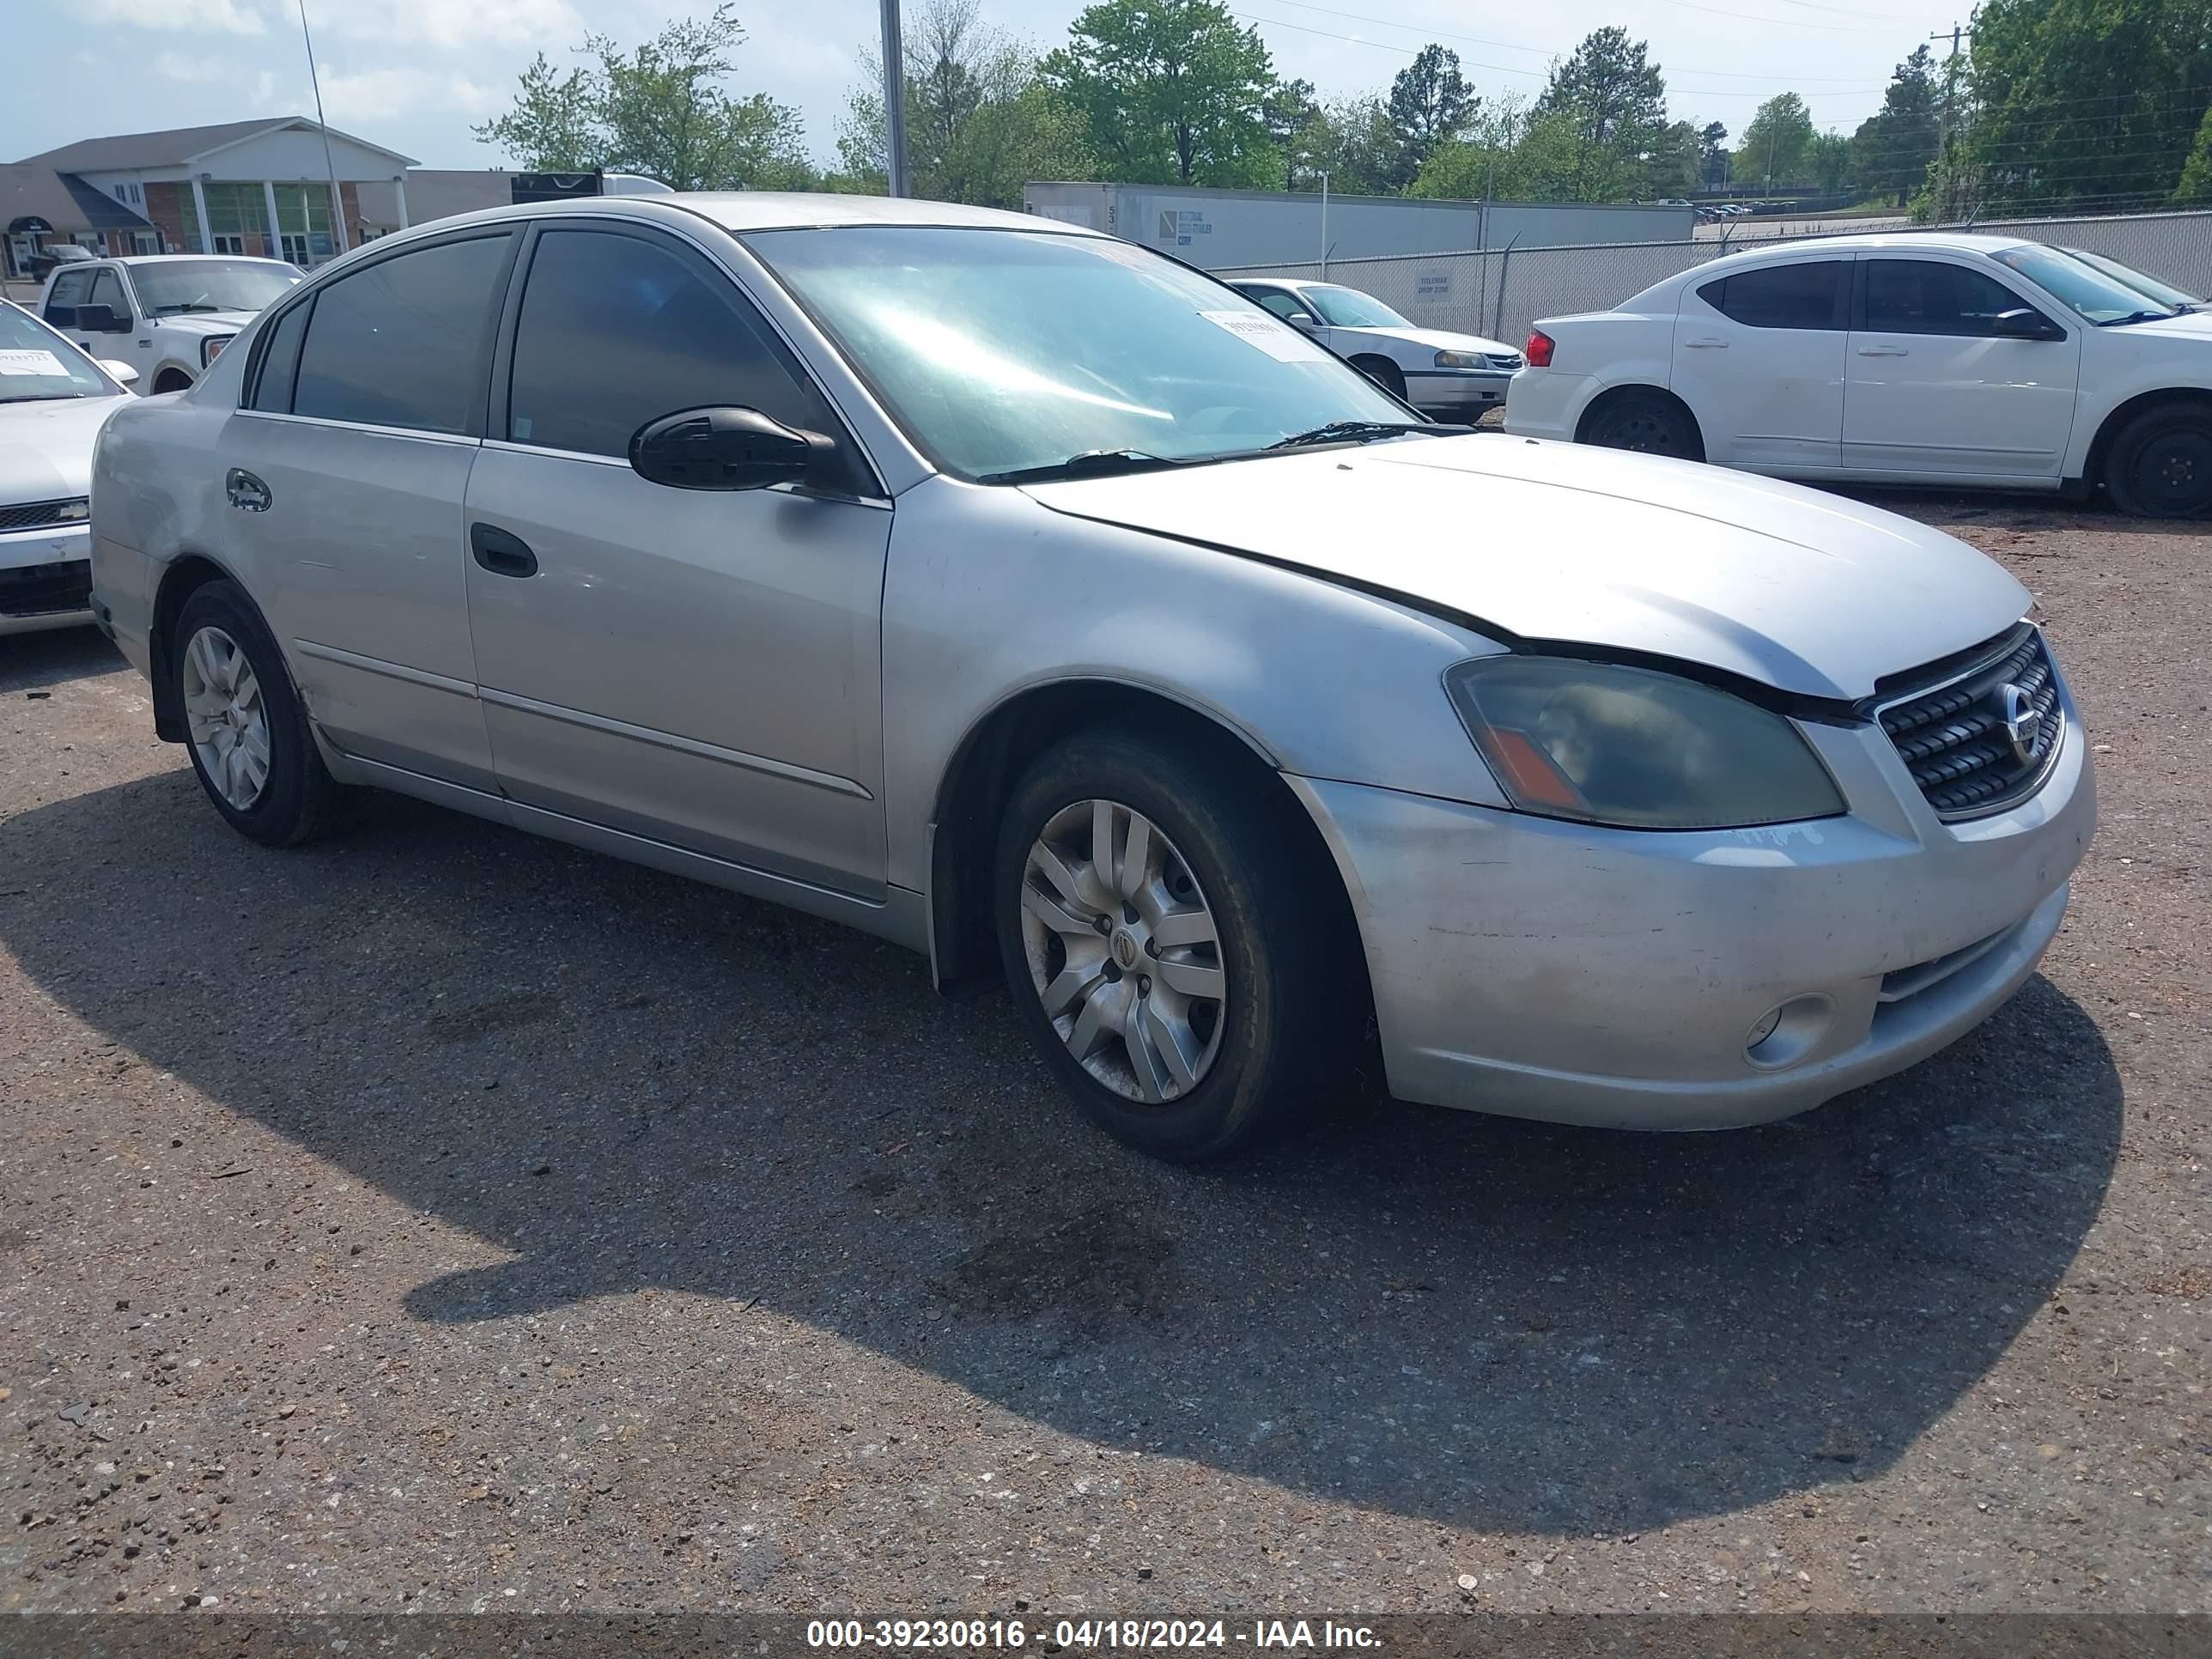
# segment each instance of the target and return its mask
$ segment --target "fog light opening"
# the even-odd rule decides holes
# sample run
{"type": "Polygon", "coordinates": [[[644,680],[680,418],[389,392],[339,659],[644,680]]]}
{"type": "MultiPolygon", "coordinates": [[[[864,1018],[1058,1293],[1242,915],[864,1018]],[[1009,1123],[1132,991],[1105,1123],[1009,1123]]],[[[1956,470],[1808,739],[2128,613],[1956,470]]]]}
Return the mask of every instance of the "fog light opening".
{"type": "Polygon", "coordinates": [[[1778,1006],[1754,1024],[1746,1036],[1745,1057],[1749,1063],[1762,1069],[1778,1069],[1796,1063],[1812,1052],[1828,1031],[1833,1006],[1825,995],[1810,994],[1796,997],[1778,1006]]]}

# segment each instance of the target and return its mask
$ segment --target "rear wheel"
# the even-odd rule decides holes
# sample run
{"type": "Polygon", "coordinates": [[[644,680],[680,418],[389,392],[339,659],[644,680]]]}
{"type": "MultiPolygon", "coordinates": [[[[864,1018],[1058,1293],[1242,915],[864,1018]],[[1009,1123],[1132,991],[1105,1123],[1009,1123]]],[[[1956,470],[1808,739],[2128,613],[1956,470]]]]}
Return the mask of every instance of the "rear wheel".
{"type": "Polygon", "coordinates": [[[169,653],[186,723],[186,747],[203,788],[220,813],[241,834],[269,846],[290,846],[314,838],[340,823],[353,794],[331,779],[314,744],[302,705],[272,636],[241,588],[228,580],[217,580],[194,590],[179,613],[169,653]]]}
{"type": "Polygon", "coordinates": [[[2105,465],[2104,481],[2114,503],[2123,513],[2142,517],[2183,519],[2212,516],[2212,404],[2191,404],[2150,409],[2133,417],[2114,438],[2105,465]]]}
{"type": "Polygon", "coordinates": [[[1703,459],[1702,448],[1692,419],[1672,399],[1653,393],[1632,393],[1614,398],[1598,410],[1583,429],[1581,441],[1592,445],[1683,459],[1703,459]]]}
{"type": "Polygon", "coordinates": [[[1094,1123],[1154,1156],[1192,1161],[1226,1153],[1340,1075],[1347,1035],[1336,1029],[1348,1000],[1328,988],[1351,969],[1334,954],[1356,946],[1334,939],[1334,909],[1321,901],[1282,827],[1218,763],[1181,745],[1109,729],[1079,734],[1042,755],[1017,787],[1002,820],[993,888],[1007,981],[1042,1057],[1094,1123]]]}

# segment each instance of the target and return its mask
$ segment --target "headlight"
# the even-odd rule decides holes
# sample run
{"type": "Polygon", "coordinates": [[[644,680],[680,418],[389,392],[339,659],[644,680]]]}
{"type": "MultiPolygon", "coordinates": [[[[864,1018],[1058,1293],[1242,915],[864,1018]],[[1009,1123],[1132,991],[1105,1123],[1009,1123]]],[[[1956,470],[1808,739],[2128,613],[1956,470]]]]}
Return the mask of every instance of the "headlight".
{"type": "Polygon", "coordinates": [[[211,336],[204,339],[202,349],[203,368],[209,368],[235,336],[211,336]]]}
{"type": "Polygon", "coordinates": [[[1468,729],[1515,807],[1533,814],[1626,828],[1666,830],[1735,828],[1820,817],[1842,812],[1844,804],[1825,768],[1791,722],[1730,694],[1672,674],[1573,659],[1505,655],[1461,663],[1445,675],[1448,690],[1468,729]]]}
{"type": "Polygon", "coordinates": [[[1486,354],[1479,352],[1443,349],[1436,353],[1435,368],[1486,369],[1491,365],[1486,354]]]}

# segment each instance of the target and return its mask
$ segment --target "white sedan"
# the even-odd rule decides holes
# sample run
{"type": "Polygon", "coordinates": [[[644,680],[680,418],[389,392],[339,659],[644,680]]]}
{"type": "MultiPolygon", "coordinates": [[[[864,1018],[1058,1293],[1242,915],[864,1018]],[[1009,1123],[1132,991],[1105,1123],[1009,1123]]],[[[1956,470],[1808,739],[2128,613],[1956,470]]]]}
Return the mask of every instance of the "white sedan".
{"type": "Polygon", "coordinates": [[[88,483],[94,442],[101,425],[126,395],[125,386],[137,376],[130,364],[98,364],[20,307],[0,300],[0,635],[90,623],[88,483]]]}
{"type": "Polygon", "coordinates": [[[1509,345],[1480,337],[1419,326],[1370,294],[1337,284],[1299,280],[1237,280],[1231,286],[1351,362],[1393,394],[1425,412],[1450,420],[1472,420],[1504,402],[1510,376],[1523,365],[1522,355],[1509,345]]]}
{"type": "Polygon", "coordinates": [[[2212,514],[2212,317],[2160,301],[2154,280],[2036,243],[2002,236],[1926,233],[1808,240],[1719,258],[1653,285],[1611,311],[1539,321],[1508,396],[1507,431],[1708,461],[1771,475],[1824,480],[2106,491],[2124,512],[2185,518],[2212,514]]]}

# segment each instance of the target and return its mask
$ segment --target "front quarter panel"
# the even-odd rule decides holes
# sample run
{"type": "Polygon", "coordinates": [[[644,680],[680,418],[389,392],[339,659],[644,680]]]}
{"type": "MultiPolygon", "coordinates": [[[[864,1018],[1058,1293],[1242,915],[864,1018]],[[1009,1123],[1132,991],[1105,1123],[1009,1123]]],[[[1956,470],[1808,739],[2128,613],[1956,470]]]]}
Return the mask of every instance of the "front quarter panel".
{"type": "Polygon", "coordinates": [[[1012,489],[969,485],[940,476],[899,498],[884,599],[884,751],[891,882],[927,890],[927,834],[941,782],[963,740],[1006,701],[1054,682],[1095,680],[1146,689],[1210,716],[1280,769],[1498,805],[1503,800],[1451,707],[1440,680],[1449,665],[1500,648],[1478,635],[1394,601],[1228,552],[1066,516],[1012,489]]]}

